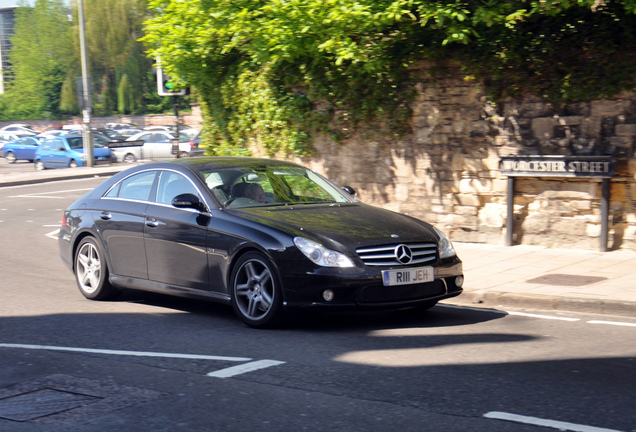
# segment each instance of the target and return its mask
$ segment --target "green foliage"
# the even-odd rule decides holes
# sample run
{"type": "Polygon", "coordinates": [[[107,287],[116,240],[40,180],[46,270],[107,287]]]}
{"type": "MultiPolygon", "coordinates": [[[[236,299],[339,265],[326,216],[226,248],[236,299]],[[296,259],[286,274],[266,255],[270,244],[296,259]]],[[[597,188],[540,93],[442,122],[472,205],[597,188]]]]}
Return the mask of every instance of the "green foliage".
{"type": "Polygon", "coordinates": [[[204,108],[213,152],[245,151],[256,141],[269,152],[306,154],[311,131],[330,129],[336,137],[345,136],[363,120],[369,125],[386,124],[391,129],[378,132],[398,134],[408,130],[409,104],[413,95],[413,63],[420,60],[452,60],[463,65],[467,74],[482,77],[495,97],[533,93],[557,103],[605,97],[634,87],[636,21],[636,0],[601,2],[596,0],[478,1],[444,0],[150,0],[149,4],[155,15],[145,23],[145,40],[152,56],[161,56],[163,68],[183,81],[179,84],[197,86],[204,108]]]}
{"type": "Polygon", "coordinates": [[[611,97],[625,90],[634,89],[636,82],[636,18],[633,7],[628,3],[608,2],[591,8],[589,2],[581,2],[586,7],[581,7],[574,1],[570,6],[557,8],[527,16],[511,28],[494,27],[482,30],[474,42],[458,51],[457,58],[464,59],[469,69],[488,79],[490,90],[494,98],[527,94],[535,94],[556,104],[566,104],[572,102],[611,97]],[[626,12],[631,6],[631,12],[626,12]]]}
{"type": "MultiPolygon", "coordinates": [[[[147,17],[146,2],[142,0],[84,0],[85,22],[87,46],[90,75],[93,76],[95,88],[94,110],[97,115],[109,115],[116,111],[120,113],[131,113],[150,102],[152,98],[149,94],[156,91],[154,85],[154,76],[149,74],[153,61],[147,57],[143,44],[138,40],[142,35],[142,23],[147,17]]],[[[76,20],[75,35],[79,34],[76,20]]],[[[75,45],[79,49],[79,39],[75,45]]],[[[78,7],[73,5],[74,11],[78,7]]]]}
{"type": "MultiPolygon", "coordinates": [[[[76,79],[81,75],[78,12],[78,2],[62,0],[36,0],[32,8],[25,1],[16,11],[15,33],[12,40],[11,62],[13,66],[12,72],[5,76],[7,82],[5,95],[0,98],[0,118],[4,120],[18,120],[48,118],[60,118],[79,113],[76,90],[76,79]]],[[[84,0],[88,71],[93,80],[93,112],[98,115],[110,115],[116,112],[140,114],[171,111],[171,100],[157,96],[154,75],[152,68],[153,60],[147,57],[143,43],[138,40],[142,33],[142,23],[147,17],[146,1],[142,0],[84,0]]]]}
{"type": "Polygon", "coordinates": [[[30,119],[39,118],[44,115],[55,118],[61,116],[60,100],[63,83],[74,60],[70,26],[66,14],[66,8],[62,0],[38,0],[33,8],[21,7],[16,10],[15,30],[10,60],[13,66],[13,80],[9,80],[4,97],[6,106],[3,112],[5,118],[30,119]]]}

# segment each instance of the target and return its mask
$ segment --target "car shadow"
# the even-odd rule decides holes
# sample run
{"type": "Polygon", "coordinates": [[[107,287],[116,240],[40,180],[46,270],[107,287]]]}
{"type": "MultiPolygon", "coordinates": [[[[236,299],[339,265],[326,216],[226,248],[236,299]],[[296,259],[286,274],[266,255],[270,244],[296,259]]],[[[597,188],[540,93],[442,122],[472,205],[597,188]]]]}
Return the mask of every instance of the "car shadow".
{"type": "MultiPolygon", "coordinates": [[[[289,311],[280,325],[271,330],[319,331],[324,332],[341,331],[368,331],[380,328],[428,327],[433,328],[471,325],[504,318],[508,313],[493,309],[480,309],[439,304],[428,310],[423,310],[415,308],[390,311],[373,311],[351,310],[347,311],[309,310],[301,310],[289,311]]],[[[156,293],[131,290],[123,290],[115,301],[142,304],[201,315],[205,315],[219,319],[230,319],[240,323],[231,306],[215,302],[184,297],[178,297],[156,293]]]]}

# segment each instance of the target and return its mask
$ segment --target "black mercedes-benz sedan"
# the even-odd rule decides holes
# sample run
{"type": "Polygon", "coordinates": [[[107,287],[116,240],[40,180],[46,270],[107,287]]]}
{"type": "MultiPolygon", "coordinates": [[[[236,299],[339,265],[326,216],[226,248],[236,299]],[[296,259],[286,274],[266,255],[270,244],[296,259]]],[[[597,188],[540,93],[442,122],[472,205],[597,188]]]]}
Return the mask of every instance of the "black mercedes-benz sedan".
{"type": "Polygon", "coordinates": [[[231,304],[238,316],[251,327],[267,327],[278,323],[286,311],[295,308],[360,308],[375,309],[430,308],[440,300],[460,295],[463,283],[462,264],[448,238],[432,225],[414,218],[367,205],[354,198],[355,191],[348,187],[341,188],[311,170],[290,162],[256,158],[200,157],[145,164],[128,169],[112,177],[65,209],[59,240],[60,256],[74,272],[80,291],[88,299],[107,299],[126,288],[214,300],[231,304]]]}

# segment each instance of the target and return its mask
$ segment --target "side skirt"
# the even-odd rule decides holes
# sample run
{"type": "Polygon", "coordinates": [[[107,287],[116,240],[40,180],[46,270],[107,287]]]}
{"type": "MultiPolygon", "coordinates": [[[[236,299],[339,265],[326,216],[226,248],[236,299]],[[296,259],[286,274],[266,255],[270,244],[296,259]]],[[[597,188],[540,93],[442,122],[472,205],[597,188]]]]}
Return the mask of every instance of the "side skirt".
{"type": "Polygon", "coordinates": [[[110,275],[109,280],[112,285],[121,288],[125,288],[146,291],[191,298],[202,299],[229,304],[231,299],[229,295],[221,293],[209,291],[205,291],[179,286],[156,282],[143,279],[114,275],[110,275]]]}

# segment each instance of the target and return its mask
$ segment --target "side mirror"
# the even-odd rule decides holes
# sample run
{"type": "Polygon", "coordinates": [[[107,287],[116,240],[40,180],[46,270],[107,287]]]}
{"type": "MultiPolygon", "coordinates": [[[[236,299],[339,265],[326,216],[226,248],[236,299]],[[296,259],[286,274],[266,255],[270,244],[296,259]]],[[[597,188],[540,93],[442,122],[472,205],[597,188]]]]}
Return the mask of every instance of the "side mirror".
{"type": "Polygon", "coordinates": [[[198,196],[190,193],[185,193],[177,196],[173,199],[171,203],[174,207],[181,208],[191,208],[202,212],[206,210],[205,205],[201,201],[198,196]]]}
{"type": "Polygon", "coordinates": [[[355,196],[357,192],[355,189],[349,186],[345,186],[341,188],[350,195],[353,196],[355,196]]]}

